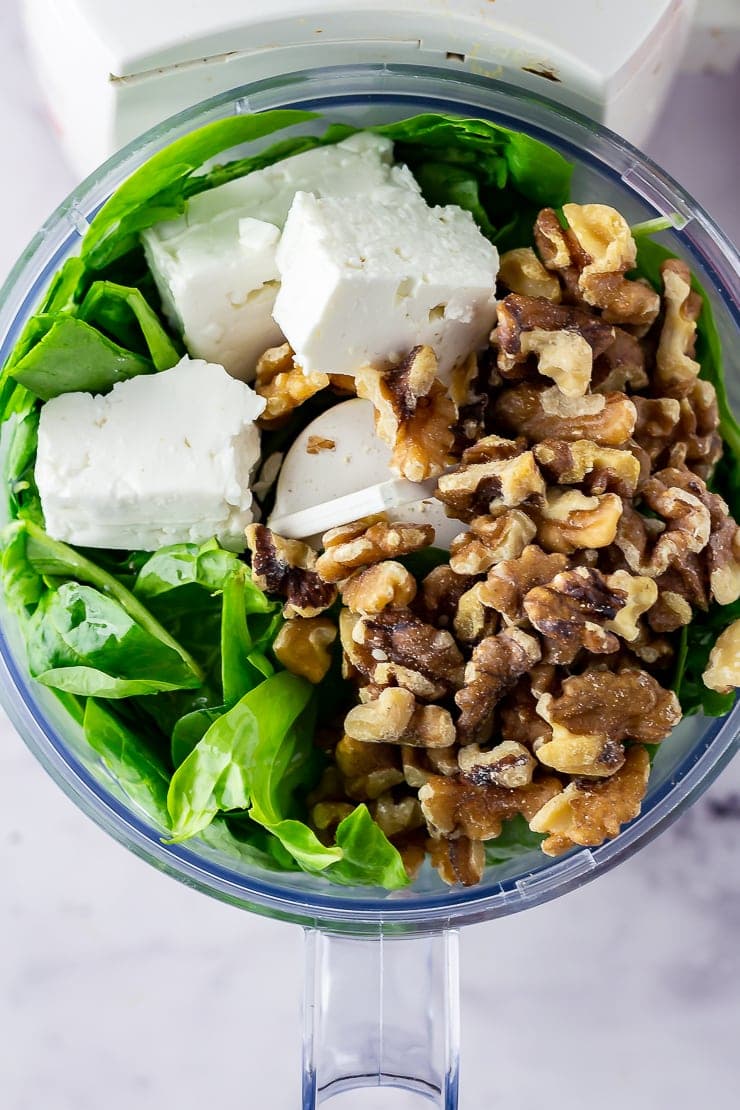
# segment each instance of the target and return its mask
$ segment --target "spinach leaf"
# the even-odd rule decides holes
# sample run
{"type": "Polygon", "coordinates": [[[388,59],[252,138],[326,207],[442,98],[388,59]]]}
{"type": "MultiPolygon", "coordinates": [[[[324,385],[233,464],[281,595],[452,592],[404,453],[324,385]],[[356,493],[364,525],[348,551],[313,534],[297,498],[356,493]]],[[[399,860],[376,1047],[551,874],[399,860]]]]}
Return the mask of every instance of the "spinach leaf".
{"type": "Polygon", "coordinates": [[[83,726],[86,738],[91,747],[99,754],[104,765],[125,791],[129,798],[151,818],[165,827],[169,827],[169,817],[166,803],[169,775],[159,756],[149,746],[145,736],[128,728],[105,703],[90,697],[87,701],[84,713],[83,726]]]}
{"type": "Polygon", "coordinates": [[[259,153],[216,166],[202,173],[196,174],[188,178],[184,186],[184,194],[188,197],[231,181],[290,157],[321,146],[334,144],[357,132],[358,129],[349,125],[333,123],[321,136],[310,135],[288,138],[273,144],[259,153]]]}
{"type": "Polygon", "coordinates": [[[429,204],[436,205],[455,204],[470,212],[480,229],[490,238],[494,237],[496,230],[489,219],[480,197],[480,183],[475,174],[466,168],[438,162],[423,162],[417,167],[416,176],[425,198],[429,204]]]}
{"type": "Polygon", "coordinates": [[[10,607],[21,613],[35,608],[44,592],[44,583],[41,575],[32,565],[27,557],[26,546],[26,535],[23,530],[11,525],[5,529],[2,535],[2,582],[4,595],[10,607]]]}
{"type": "Polygon", "coordinates": [[[372,818],[366,806],[362,803],[337,826],[336,843],[342,852],[342,859],[329,867],[327,874],[332,881],[349,885],[361,884],[379,886],[393,890],[407,886],[409,882],[400,854],[372,818]]]}
{"type": "Polygon", "coordinates": [[[88,269],[99,270],[137,246],[140,232],[158,222],[178,217],[184,211],[187,185],[195,171],[220,153],[243,143],[253,141],[281,129],[317,118],[315,113],[290,110],[277,110],[254,115],[235,116],[208,124],[176,140],[147,160],[118,188],[95,216],[82,242],[81,256],[88,269]]]}
{"type": "Polygon", "coordinates": [[[274,736],[263,734],[256,748],[251,783],[252,803],[249,816],[271,832],[304,870],[311,872],[325,872],[335,881],[347,884],[361,883],[385,886],[394,889],[407,885],[408,879],[399,853],[372,819],[366,807],[360,805],[338,825],[335,846],[325,846],[304,822],[291,816],[296,791],[316,780],[319,768],[316,751],[313,747],[314,713],[304,713],[276,746],[274,736]]]}
{"type": "MultiPolygon", "coordinates": [[[[248,693],[227,712],[212,724],[192,752],[176,770],[170,783],[168,805],[173,827],[172,842],[179,842],[195,835],[208,826],[217,812],[247,808],[253,795],[254,781],[260,774],[259,762],[274,758],[277,764],[281,747],[295,722],[307,706],[312,694],[310,684],[285,671],[266,680],[248,693]]],[[[269,772],[269,768],[262,768],[262,773],[269,772]]]]}
{"type": "Polygon", "coordinates": [[[681,629],[673,688],[679,698],[684,715],[691,715],[701,712],[708,716],[722,716],[731,711],[737,693],[721,694],[706,687],[703,682],[702,675],[707,666],[710,653],[720,633],[729,625],[740,618],[740,600],[726,606],[720,606],[713,602],[707,614],[696,614],[690,625],[681,629]]]}
{"type": "Polygon", "coordinates": [[[514,817],[504,821],[502,825],[502,831],[498,838],[485,842],[485,852],[486,864],[490,866],[505,863],[527,853],[537,851],[545,838],[545,834],[534,833],[529,828],[528,821],[519,813],[514,817]]]}
{"type": "Polygon", "coordinates": [[[181,355],[167,334],[158,317],[139,289],[124,286],[108,281],[95,281],[90,287],[79,309],[78,318],[109,334],[115,340],[126,348],[149,357],[157,371],[171,368],[180,361],[181,355]]]}
{"type": "Polygon", "coordinates": [[[233,574],[243,574],[245,583],[245,608],[248,613],[272,613],[276,607],[253,582],[248,568],[236,554],[221,547],[214,538],[202,544],[182,543],[162,548],[151,555],[140,569],[134,588],[136,595],[146,600],[161,598],[182,586],[193,584],[212,592],[220,591],[233,574]]]}
{"type": "Polygon", "coordinates": [[[33,407],[28,413],[16,419],[15,425],[12,429],[4,466],[4,478],[8,495],[8,506],[11,517],[16,518],[20,517],[29,519],[38,525],[43,525],[43,514],[34,471],[38,437],[39,410],[33,407]]]}
{"type": "Polygon", "coordinates": [[[200,680],[185,663],[179,653],[136,623],[117,601],[88,586],[66,581],[57,589],[47,591],[41,598],[25,629],[30,673],[41,683],[76,694],[120,698],[163,690],[191,688],[200,684],[200,680]]]}
{"type": "Polygon", "coordinates": [[[70,316],[59,316],[39,341],[10,371],[11,376],[26,389],[42,400],[47,400],[65,393],[80,391],[94,393],[107,392],[116,383],[139,375],[152,372],[152,362],[121,347],[81,319],[70,316]]]}
{"type": "Polygon", "coordinates": [[[70,579],[90,585],[116,601],[127,615],[150,636],[158,640],[166,647],[175,651],[198,681],[185,684],[191,686],[198,685],[203,677],[201,669],[192,657],[167,631],[154,617],[148,609],[112,574],[103,569],[71,547],[50,537],[33,522],[27,520],[14,523],[9,530],[25,535],[25,555],[32,568],[40,575],[64,579],[70,579]]]}
{"type": "Polygon", "coordinates": [[[245,693],[259,684],[265,676],[260,669],[249,659],[253,646],[247,625],[246,610],[246,593],[243,575],[233,574],[224,585],[222,597],[221,636],[221,675],[224,703],[229,707],[236,703],[245,693]]]}
{"type": "Polygon", "coordinates": [[[250,867],[257,866],[270,871],[298,871],[297,864],[277,839],[243,814],[233,817],[216,817],[208,827],[199,834],[199,839],[209,847],[213,848],[237,862],[246,864],[250,867]]]}
{"type": "Polygon", "coordinates": [[[415,162],[430,161],[450,162],[475,167],[476,176],[500,190],[510,185],[524,197],[540,207],[547,204],[557,208],[568,200],[572,167],[557,151],[523,133],[514,131],[486,120],[462,118],[436,114],[425,114],[372,128],[402,145],[401,157],[408,156],[411,148],[411,160],[415,162]]]}
{"type": "Polygon", "coordinates": [[[213,723],[221,717],[228,710],[224,704],[220,706],[200,708],[184,714],[176,722],[172,730],[171,741],[171,756],[174,767],[177,768],[192,752],[213,723]]]}
{"type": "Polygon", "coordinates": [[[371,129],[394,139],[396,159],[407,163],[419,182],[426,200],[432,204],[457,204],[471,212],[482,231],[502,250],[531,243],[536,214],[544,204],[558,208],[568,199],[572,167],[557,151],[525,135],[487,121],[426,114],[371,129]]]}

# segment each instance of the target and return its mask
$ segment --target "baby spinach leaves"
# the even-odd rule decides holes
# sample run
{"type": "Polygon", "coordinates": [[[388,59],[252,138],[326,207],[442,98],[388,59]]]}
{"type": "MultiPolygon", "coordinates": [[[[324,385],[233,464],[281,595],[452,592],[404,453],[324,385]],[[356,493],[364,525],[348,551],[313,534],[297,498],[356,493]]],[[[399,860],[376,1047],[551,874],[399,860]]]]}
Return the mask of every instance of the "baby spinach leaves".
{"type": "Polygon", "coordinates": [[[200,677],[184,660],[179,652],[132,618],[117,601],[88,586],[75,582],[65,582],[56,589],[44,593],[25,627],[29,667],[32,675],[43,684],[80,695],[120,698],[200,686],[200,677]]]}
{"type": "Polygon", "coordinates": [[[177,139],[151,157],[118,188],[95,216],[82,243],[82,259],[91,270],[99,270],[137,246],[140,232],[158,222],[180,216],[184,210],[187,183],[204,164],[224,151],[246,142],[252,142],[278,130],[316,118],[315,113],[291,110],[277,110],[253,115],[238,115],[211,123],[177,139]]]}
{"type": "Polygon", "coordinates": [[[526,135],[485,120],[465,119],[435,114],[426,114],[373,128],[395,141],[396,159],[407,163],[417,178],[427,201],[432,204],[456,204],[469,211],[482,231],[502,250],[531,243],[534,219],[542,206],[559,207],[568,200],[572,167],[557,151],[526,135]]]}
{"type": "Polygon", "coordinates": [[[392,890],[408,883],[399,853],[372,819],[365,805],[358,807],[338,825],[335,846],[324,845],[302,819],[296,795],[315,781],[319,768],[317,752],[312,743],[314,720],[311,684],[284,671],[265,680],[209,726],[192,751],[173,774],[167,798],[175,843],[207,830],[218,813],[247,809],[249,821],[265,828],[303,870],[328,873],[336,882],[380,884],[392,890]]]}

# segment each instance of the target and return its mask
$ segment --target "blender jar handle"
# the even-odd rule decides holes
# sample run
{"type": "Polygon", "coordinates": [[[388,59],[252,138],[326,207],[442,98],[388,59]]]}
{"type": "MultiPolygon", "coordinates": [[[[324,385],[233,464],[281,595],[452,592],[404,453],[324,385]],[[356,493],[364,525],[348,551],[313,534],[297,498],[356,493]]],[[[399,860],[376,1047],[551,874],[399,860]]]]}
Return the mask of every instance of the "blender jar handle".
{"type": "Polygon", "coordinates": [[[426,935],[395,934],[382,931],[361,936],[308,929],[306,933],[306,990],[304,1012],[303,1075],[303,1110],[316,1110],[338,1093],[363,1087],[388,1086],[417,1092],[426,1102],[442,1110],[456,1110],[458,1105],[459,1015],[458,936],[453,930],[426,935]]]}

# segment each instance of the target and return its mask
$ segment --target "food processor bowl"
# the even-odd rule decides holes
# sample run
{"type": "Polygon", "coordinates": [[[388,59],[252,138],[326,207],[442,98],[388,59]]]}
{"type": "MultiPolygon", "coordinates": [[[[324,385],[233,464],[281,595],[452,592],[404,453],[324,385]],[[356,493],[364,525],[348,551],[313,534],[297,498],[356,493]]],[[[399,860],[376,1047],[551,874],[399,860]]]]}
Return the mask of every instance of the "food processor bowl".
{"type": "MultiPolygon", "coordinates": [[[[738,748],[740,704],[724,719],[686,718],[658,751],[641,815],[610,842],[551,860],[536,851],[487,870],[480,885],[466,889],[446,887],[429,867],[409,889],[391,892],[363,887],[338,887],[313,874],[266,872],[197,841],[175,845],[164,844],[165,833],[127,798],[126,783],[113,779],[53,693],[29,678],[20,629],[5,607],[0,613],[0,697],[17,729],[36,757],[72,800],[107,832],[158,869],[205,893],[249,910],[304,925],[308,938],[306,1029],[304,1044],[304,1107],[316,1107],[343,1089],[379,1084],[409,1088],[442,1108],[457,1103],[457,993],[455,932],[459,926],[527,909],[573,889],[625,859],[660,832],[702,793],[738,748]]],[[[280,135],[320,132],[332,121],[368,126],[430,111],[487,119],[527,133],[553,146],[574,164],[572,199],[613,204],[632,224],[671,214],[675,227],[660,234],[660,241],[686,261],[709,294],[724,352],[730,398],[740,401],[740,352],[736,339],[740,315],[737,255],[707,214],[671,179],[633,147],[604,128],[549,101],[484,78],[417,66],[360,65],[295,73],[233,90],[168,120],[122,150],[79,186],[47,221],[17,263],[0,294],[0,362],[4,362],[56,270],[78,247],[92,217],[117,186],[156,151],[198,126],[234,115],[280,108],[308,109],[321,115],[280,135]]],[[[228,153],[236,157],[270,142],[269,138],[228,153]]]]}

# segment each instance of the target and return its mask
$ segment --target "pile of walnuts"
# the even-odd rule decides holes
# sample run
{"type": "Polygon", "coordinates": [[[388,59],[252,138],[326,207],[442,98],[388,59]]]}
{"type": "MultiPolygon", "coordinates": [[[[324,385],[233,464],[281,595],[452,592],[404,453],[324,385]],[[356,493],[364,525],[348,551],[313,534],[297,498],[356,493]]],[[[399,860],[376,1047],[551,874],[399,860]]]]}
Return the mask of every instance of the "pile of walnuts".
{"type": "MultiPolygon", "coordinates": [[[[500,281],[505,287],[489,349],[465,359],[443,385],[430,347],[415,348],[399,366],[359,373],[355,389],[375,404],[377,433],[391,445],[396,472],[416,481],[437,476],[436,496],[461,526],[447,561],[417,580],[402,559],[434,543],[432,527],[373,517],[330,530],[320,552],[254,524],[247,530],[255,578],[261,588],[284,597],[287,621],[274,645],[282,665],[316,683],[329,671],[332,640],[340,638],[344,676],[357,690],[357,703],[321,742],[331,760],[309,803],[313,825],[325,837],[356,804],[365,802],[414,875],[427,853],[446,883],[475,884],[484,872],[484,844],[500,836],[505,821],[518,816],[543,835],[543,852],[556,856],[578,845],[598,846],[639,813],[649,774],[648,746],[660,743],[682,717],[678,700],[670,689],[675,633],[713,600],[726,605],[740,596],[740,532],[725,503],[706,486],[722,451],[715,388],[700,378],[693,347],[701,304],[684,263],[672,259],[662,265],[663,294],[625,275],[635,267],[635,244],[624,218],[606,205],[565,205],[566,229],[552,210],[542,210],[535,224],[536,249],[512,250],[501,259],[500,281]],[[337,622],[325,614],[339,596],[342,605],[337,622]]],[[[721,636],[705,680],[719,690],[737,682],[738,626],[721,636]]],[[[299,395],[283,350],[279,360],[267,352],[265,366],[279,364],[293,398],[299,395]]],[[[280,376],[262,372],[271,390],[280,376]]]]}

